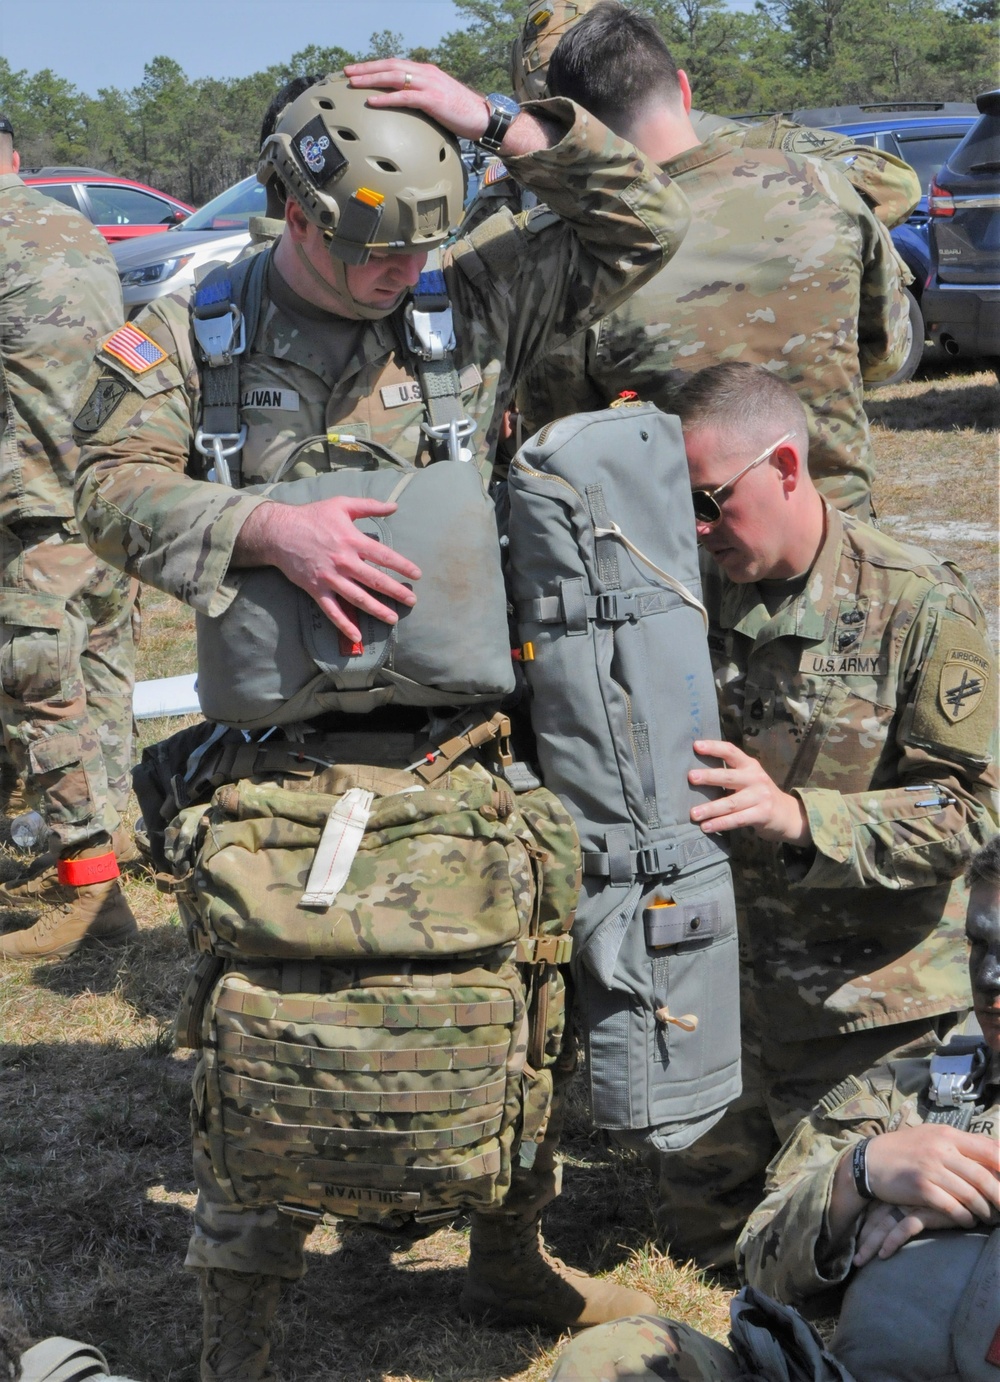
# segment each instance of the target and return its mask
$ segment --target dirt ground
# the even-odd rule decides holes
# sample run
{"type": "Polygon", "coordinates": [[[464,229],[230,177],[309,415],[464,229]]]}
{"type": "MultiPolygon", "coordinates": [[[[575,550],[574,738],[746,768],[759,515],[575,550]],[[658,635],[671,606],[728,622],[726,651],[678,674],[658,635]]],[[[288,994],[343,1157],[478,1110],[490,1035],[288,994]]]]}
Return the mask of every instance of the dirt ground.
{"type": "MultiPolygon", "coordinates": [[[[194,1197],[186,1130],[191,1053],[172,1051],[171,1023],[187,967],[186,942],[171,898],[156,891],[148,871],[132,866],[125,885],[143,930],[138,944],[111,954],[83,953],[62,963],[0,968],[0,1321],[35,1338],[54,1333],[89,1340],[104,1350],[114,1370],[144,1382],[196,1382],[200,1327],[196,1283],[181,1267],[194,1197]]],[[[460,1225],[406,1249],[370,1234],[322,1228],[308,1240],[309,1274],[286,1292],[275,1360],[280,1382],[498,1382],[541,1382],[561,1342],[530,1329],[487,1329],[460,1321],[456,1309],[468,1236],[460,1225]]],[[[928,373],[914,383],[873,393],[869,403],[880,473],[875,497],[884,527],[902,540],[924,544],[964,566],[997,628],[997,417],[1000,398],[993,375],[968,370],[928,373]]],[[[724,1338],[731,1283],[713,1284],[659,1253],[652,1241],[652,1182],[637,1160],[590,1131],[577,1103],[568,1123],[564,1193],[545,1218],[548,1242],[566,1261],[649,1291],[661,1310],[724,1338]]],[[[142,678],[177,674],[195,665],[190,618],[171,601],[150,590],[143,599],[146,631],[139,662],[142,678]]],[[[0,844],[0,875],[10,876],[18,866],[17,852],[0,844]]],[[[177,726],[147,721],[141,738],[147,743],[177,726]]]]}

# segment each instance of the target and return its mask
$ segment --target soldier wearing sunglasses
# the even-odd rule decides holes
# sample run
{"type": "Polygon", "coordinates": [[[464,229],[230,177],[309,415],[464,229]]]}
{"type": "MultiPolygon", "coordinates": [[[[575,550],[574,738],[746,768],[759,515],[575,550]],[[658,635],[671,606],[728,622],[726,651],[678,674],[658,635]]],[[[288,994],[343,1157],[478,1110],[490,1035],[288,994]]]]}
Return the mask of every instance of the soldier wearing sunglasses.
{"type": "Polygon", "coordinates": [[[743,949],[744,1095],[694,1148],[660,1161],[662,1230],[674,1253],[705,1266],[731,1263],[738,1229],[761,1197],[765,1167],[801,1117],[833,1086],[879,1062],[928,1053],[969,1004],[963,924],[967,898],[961,875],[970,858],[995,830],[996,679],[982,608],[958,569],[834,510],[809,479],[806,419],[791,387],[760,366],[730,363],[700,371],[681,390],[676,408],[683,421],[698,539],[705,555],[705,595],[724,741],[698,741],[694,748],[705,761],[690,780],[722,789],[718,798],[693,808],[692,819],[731,844],[743,949]]]}

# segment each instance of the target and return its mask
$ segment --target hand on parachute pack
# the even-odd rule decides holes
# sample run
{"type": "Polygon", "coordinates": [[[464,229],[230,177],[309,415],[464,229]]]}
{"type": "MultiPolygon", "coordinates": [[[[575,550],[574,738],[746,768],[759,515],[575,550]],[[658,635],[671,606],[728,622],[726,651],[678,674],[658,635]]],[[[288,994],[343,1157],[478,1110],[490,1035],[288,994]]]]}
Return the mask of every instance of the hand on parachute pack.
{"type": "Polygon", "coordinates": [[[353,520],[366,517],[384,517],[396,512],[397,505],[362,497],[336,496],[297,507],[267,501],[252,512],[239,533],[231,564],[237,567],[275,566],[296,585],[307,592],[346,639],[356,642],[361,639],[361,629],[345,608],[345,603],[393,626],[399,615],[377,597],[383,596],[409,607],[417,600],[412,590],[388,573],[393,570],[408,581],[419,581],[422,572],[412,561],[360,531],[353,520]]]}
{"type": "Polygon", "coordinates": [[[723,768],[698,768],[690,771],[688,777],[690,784],[724,789],[723,794],[711,801],[697,805],[691,811],[691,819],[708,834],[748,827],[763,839],[797,847],[808,846],[811,837],[806,811],[799,798],[781,791],[759,762],[734,745],[724,741],[696,740],[693,747],[698,756],[722,759],[723,768]]]}

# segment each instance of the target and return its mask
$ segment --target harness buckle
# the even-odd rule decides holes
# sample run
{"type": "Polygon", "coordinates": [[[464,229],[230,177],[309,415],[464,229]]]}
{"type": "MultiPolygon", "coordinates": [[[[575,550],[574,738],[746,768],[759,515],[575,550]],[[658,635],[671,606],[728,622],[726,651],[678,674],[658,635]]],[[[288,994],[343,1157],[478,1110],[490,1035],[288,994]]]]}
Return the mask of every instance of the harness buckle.
{"type": "Polygon", "coordinates": [[[228,304],[228,310],[214,316],[200,316],[195,310],[191,319],[195,338],[210,368],[218,368],[231,365],[234,356],[244,353],[246,346],[246,334],[244,317],[234,305],[228,304]]]}
{"type": "Polygon", "coordinates": [[[453,314],[450,305],[440,310],[429,311],[419,310],[412,303],[405,316],[409,347],[423,360],[440,360],[456,348],[453,314]]]}
{"type": "Polygon", "coordinates": [[[477,424],[471,419],[467,417],[435,425],[428,422],[421,423],[421,429],[434,443],[446,445],[448,460],[458,462],[469,462],[473,459],[471,449],[460,445],[474,434],[477,424]]]}
{"type": "Polygon", "coordinates": [[[220,484],[232,486],[232,478],[228,458],[239,453],[245,444],[248,430],[245,423],[238,433],[207,433],[202,427],[197,430],[194,440],[195,449],[202,455],[214,463],[209,472],[209,479],[220,484]]]}

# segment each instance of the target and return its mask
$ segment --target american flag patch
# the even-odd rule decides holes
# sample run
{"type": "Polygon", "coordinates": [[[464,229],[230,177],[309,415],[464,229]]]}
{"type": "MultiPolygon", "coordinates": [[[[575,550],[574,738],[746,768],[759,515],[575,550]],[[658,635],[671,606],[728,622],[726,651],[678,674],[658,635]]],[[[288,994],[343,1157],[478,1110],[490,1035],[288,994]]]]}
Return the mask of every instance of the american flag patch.
{"type": "Polygon", "coordinates": [[[509,177],[510,173],[503,162],[499,160],[493,160],[487,167],[482,178],[482,186],[490,186],[509,177]]]}
{"type": "Polygon", "coordinates": [[[166,353],[147,335],[132,324],[126,324],[105,341],[102,347],[102,352],[115,357],[134,373],[142,373],[167,359],[166,353]]]}

